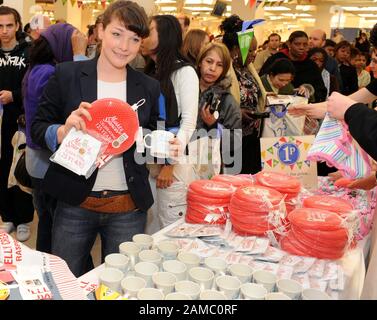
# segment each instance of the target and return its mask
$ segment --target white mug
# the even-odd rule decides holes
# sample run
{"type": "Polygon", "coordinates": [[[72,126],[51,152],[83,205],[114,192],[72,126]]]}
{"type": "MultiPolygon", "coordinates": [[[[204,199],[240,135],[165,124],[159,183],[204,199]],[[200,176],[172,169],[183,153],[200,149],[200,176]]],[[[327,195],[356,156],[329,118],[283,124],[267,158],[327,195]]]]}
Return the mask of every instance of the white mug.
{"type": "Polygon", "coordinates": [[[113,291],[120,293],[121,291],[121,281],[124,277],[124,273],[118,269],[112,268],[109,267],[102,270],[99,275],[99,282],[104,285],[111,289],[113,291]]]}
{"type": "Polygon", "coordinates": [[[266,288],[268,292],[270,292],[274,291],[277,279],[277,276],[271,272],[263,270],[258,270],[253,272],[253,276],[254,282],[255,282],[262,285],[266,288]]]}
{"type": "Polygon", "coordinates": [[[212,270],[202,267],[195,267],[190,269],[188,273],[189,275],[189,279],[194,282],[200,285],[201,290],[207,289],[211,289],[213,286],[213,284],[215,276],[212,270]]]}
{"type": "Polygon", "coordinates": [[[160,253],[155,250],[142,250],[139,254],[139,258],[140,262],[150,262],[155,264],[160,268],[161,263],[162,261],[162,257],[160,253]]]}
{"type": "Polygon", "coordinates": [[[267,293],[265,297],[265,300],[293,300],[290,297],[285,294],[281,292],[269,292],[271,293],[267,293]]]}
{"type": "Polygon", "coordinates": [[[162,158],[169,158],[170,156],[170,145],[169,141],[171,141],[175,136],[174,134],[168,131],[162,130],[155,130],[150,133],[145,135],[144,140],[144,144],[146,148],[151,149],[150,152],[153,157],[162,158]],[[146,139],[148,137],[150,137],[151,141],[150,145],[147,144],[146,139]]]}
{"type": "Polygon", "coordinates": [[[206,257],[204,261],[205,266],[210,269],[216,274],[214,275],[225,275],[227,268],[227,263],[224,259],[217,257],[206,257]]]}
{"type": "Polygon", "coordinates": [[[124,294],[131,298],[133,298],[137,297],[137,293],[142,289],[146,287],[147,283],[146,283],[145,279],[144,279],[140,277],[131,276],[125,278],[121,281],[121,285],[124,294]]]}
{"type": "Polygon", "coordinates": [[[187,269],[186,265],[182,262],[177,260],[168,260],[163,262],[162,267],[164,271],[169,272],[175,275],[176,276],[178,281],[185,280],[186,280],[187,276],[187,269]]]}
{"type": "Polygon", "coordinates": [[[105,258],[105,267],[108,268],[110,268],[109,267],[118,269],[124,273],[125,274],[128,272],[129,268],[129,263],[130,259],[126,256],[122,254],[118,253],[114,253],[107,255],[105,258]]]}
{"type": "Polygon", "coordinates": [[[137,244],[140,248],[142,250],[144,250],[151,249],[151,248],[153,244],[153,237],[147,234],[137,234],[132,237],[132,241],[137,244]]]}
{"type": "Polygon", "coordinates": [[[303,289],[301,284],[297,281],[290,279],[281,279],[277,281],[277,285],[278,291],[283,293],[288,296],[292,299],[299,299],[301,295],[303,289]]]}
{"type": "Polygon", "coordinates": [[[207,290],[203,290],[200,294],[200,300],[228,300],[225,294],[219,291],[215,290],[211,290],[205,289],[207,290]]]}
{"type": "Polygon", "coordinates": [[[241,285],[240,290],[240,295],[241,299],[250,300],[264,300],[266,295],[268,292],[266,288],[263,285],[254,283],[246,283],[241,285]]]}
{"type": "Polygon", "coordinates": [[[168,260],[172,260],[176,259],[179,250],[179,246],[173,241],[169,240],[162,240],[164,241],[160,241],[157,245],[158,252],[162,255],[165,261],[168,260]]]}
{"type": "Polygon", "coordinates": [[[174,292],[170,293],[165,296],[165,300],[192,300],[192,299],[189,295],[178,292],[174,292]]]}
{"type": "Polygon", "coordinates": [[[177,257],[177,260],[183,262],[186,266],[188,271],[192,268],[200,265],[201,259],[197,254],[188,252],[183,252],[183,251],[179,253],[177,257]]]}
{"type": "Polygon", "coordinates": [[[164,296],[165,297],[162,291],[154,288],[144,288],[138,291],[137,296],[138,300],[164,300],[164,296]]]}
{"type": "Polygon", "coordinates": [[[163,291],[164,295],[165,295],[174,291],[174,286],[177,281],[177,279],[175,275],[169,272],[157,272],[152,275],[152,280],[156,288],[163,291]]]}
{"type": "Polygon", "coordinates": [[[138,255],[141,250],[139,246],[135,243],[133,242],[128,241],[130,242],[124,242],[119,245],[119,252],[124,255],[128,256],[130,260],[130,270],[134,270],[134,268],[135,264],[139,262],[138,257],[138,255]]]}
{"type": "Polygon", "coordinates": [[[251,282],[253,272],[255,271],[248,265],[240,263],[236,263],[238,264],[233,264],[229,266],[228,270],[229,272],[232,276],[236,276],[241,282],[242,283],[246,283],[251,282]]]}
{"type": "Polygon", "coordinates": [[[330,296],[326,293],[317,289],[311,288],[309,289],[304,289],[302,292],[302,299],[305,300],[331,300],[330,296]]]}
{"type": "Polygon", "coordinates": [[[227,298],[231,300],[236,299],[239,295],[241,285],[242,285],[240,280],[236,277],[227,275],[223,275],[216,278],[215,282],[216,282],[217,289],[221,292],[223,292],[227,298]]]}
{"type": "Polygon", "coordinates": [[[149,262],[140,262],[135,265],[135,275],[142,278],[146,281],[147,285],[147,287],[153,287],[152,276],[154,273],[159,271],[159,269],[157,265],[153,263],[149,262]]]}
{"type": "Polygon", "coordinates": [[[192,300],[197,300],[199,297],[201,291],[200,286],[196,283],[191,281],[185,280],[181,281],[179,281],[175,283],[175,291],[181,293],[185,294],[190,296],[192,300]]]}

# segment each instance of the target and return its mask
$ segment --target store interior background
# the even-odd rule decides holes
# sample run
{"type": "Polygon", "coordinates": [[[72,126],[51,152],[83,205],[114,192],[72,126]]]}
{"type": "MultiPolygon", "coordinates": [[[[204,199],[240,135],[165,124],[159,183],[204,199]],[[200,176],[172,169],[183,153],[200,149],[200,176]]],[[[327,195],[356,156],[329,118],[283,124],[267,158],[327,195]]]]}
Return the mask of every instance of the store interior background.
{"type": "MultiPolygon", "coordinates": [[[[199,28],[215,35],[219,33],[218,26],[223,17],[233,14],[238,14],[242,19],[247,20],[258,18],[262,18],[266,20],[265,24],[255,28],[255,34],[259,44],[263,42],[271,32],[278,32],[285,41],[291,32],[297,30],[303,30],[307,32],[315,28],[320,28],[326,31],[328,38],[334,28],[339,28],[348,41],[353,41],[360,28],[367,31],[377,22],[377,0],[263,0],[257,9],[250,8],[248,0],[220,0],[226,3],[226,10],[221,18],[210,15],[217,0],[136,0],[139,4],[143,6],[149,15],[156,14],[175,14],[182,12],[188,15],[191,19],[190,28],[199,28]]],[[[96,18],[104,9],[110,1],[99,0],[3,0],[4,5],[12,6],[21,13],[25,25],[35,12],[33,8],[37,4],[41,6],[45,14],[50,16],[51,20],[64,19],[86,34],[88,24],[93,24],[96,18]]]]}
{"type": "MultiPolygon", "coordinates": [[[[266,23],[255,28],[255,34],[260,45],[270,33],[277,32],[282,36],[282,40],[287,40],[290,33],[296,30],[302,30],[309,32],[315,28],[320,28],[326,31],[328,38],[334,28],[339,28],[348,41],[354,41],[360,29],[367,31],[377,22],[377,0],[283,0],[268,0],[271,5],[265,6],[263,2],[258,8],[253,10],[244,2],[250,0],[220,0],[227,3],[227,8],[221,18],[210,15],[217,0],[134,0],[144,7],[148,14],[175,14],[182,12],[188,15],[191,19],[190,28],[199,28],[215,35],[219,33],[218,27],[224,17],[235,13],[245,20],[257,18],[265,19],[266,23]]],[[[17,9],[22,16],[23,23],[26,24],[35,13],[33,7],[37,4],[42,7],[44,14],[48,14],[53,22],[57,19],[64,19],[85,33],[87,32],[87,25],[93,24],[97,16],[104,10],[101,1],[95,0],[83,0],[79,9],[78,0],[3,0],[3,4],[17,9]]],[[[23,244],[35,250],[38,220],[36,213],[31,226],[31,238],[23,244]]],[[[101,249],[98,237],[92,250],[92,255],[95,267],[101,263],[100,255],[101,249]]]]}

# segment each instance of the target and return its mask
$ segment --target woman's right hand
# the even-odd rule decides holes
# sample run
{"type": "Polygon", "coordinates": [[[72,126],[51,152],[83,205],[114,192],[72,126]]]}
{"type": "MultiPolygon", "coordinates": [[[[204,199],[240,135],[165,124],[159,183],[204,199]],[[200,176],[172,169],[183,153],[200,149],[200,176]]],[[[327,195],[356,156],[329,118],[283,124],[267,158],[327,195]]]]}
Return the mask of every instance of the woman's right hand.
{"type": "Polygon", "coordinates": [[[72,112],[68,118],[66,120],[65,124],[59,127],[57,132],[59,145],[71,129],[73,127],[86,133],[86,127],[85,122],[83,117],[85,117],[90,121],[93,119],[88,111],[91,107],[91,104],[86,102],[82,102],[78,108],[72,112]]]}
{"type": "Polygon", "coordinates": [[[249,122],[254,119],[253,118],[252,116],[253,114],[252,110],[251,110],[247,108],[241,108],[242,118],[243,119],[247,121],[245,122],[249,122]]]}

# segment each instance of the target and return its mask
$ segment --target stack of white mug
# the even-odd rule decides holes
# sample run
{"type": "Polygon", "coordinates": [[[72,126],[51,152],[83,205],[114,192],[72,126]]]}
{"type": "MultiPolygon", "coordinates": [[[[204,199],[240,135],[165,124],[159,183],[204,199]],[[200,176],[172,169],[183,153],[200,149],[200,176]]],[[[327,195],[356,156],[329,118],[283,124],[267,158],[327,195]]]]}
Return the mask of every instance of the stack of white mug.
{"type": "Polygon", "coordinates": [[[155,247],[152,235],[138,234],[133,237],[133,241],[120,244],[118,253],[111,254],[105,257],[105,269],[100,272],[100,283],[130,299],[147,300],[229,300],[236,299],[259,300],[289,300],[293,299],[316,300],[330,299],[326,293],[316,289],[303,289],[300,283],[291,279],[278,279],[274,273],[263,270],[254,270],[246,264],[234,264],[228,265],[224,259],[217,257],[206,257],[202,265],[200,256],[193,253],[182,251],[174,241],[168,240],[162,240],[155,247]]]}

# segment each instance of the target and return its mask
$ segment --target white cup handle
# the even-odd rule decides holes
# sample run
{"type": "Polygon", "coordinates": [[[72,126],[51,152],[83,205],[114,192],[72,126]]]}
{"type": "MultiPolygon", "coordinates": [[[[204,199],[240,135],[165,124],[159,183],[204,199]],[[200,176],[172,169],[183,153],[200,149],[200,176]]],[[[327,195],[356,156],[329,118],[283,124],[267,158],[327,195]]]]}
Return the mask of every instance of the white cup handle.
{"type": "Polygon", "coordinates": [[[146,134],[143,139],[145,147],[149,149],[151,148],[151,145],[148,145],[146,142],[146,138],[150,136],[152,140],[152,134],[148,133],[150,134],[146,134]]]}

